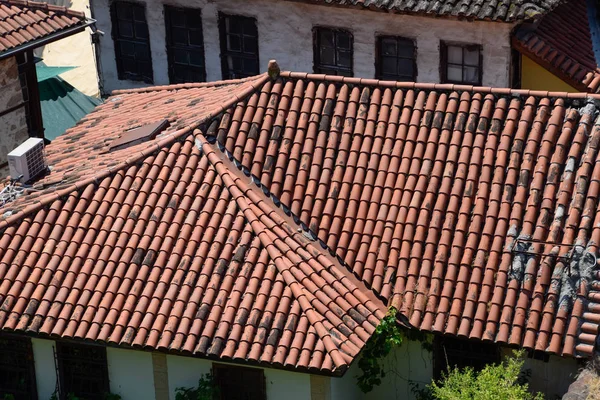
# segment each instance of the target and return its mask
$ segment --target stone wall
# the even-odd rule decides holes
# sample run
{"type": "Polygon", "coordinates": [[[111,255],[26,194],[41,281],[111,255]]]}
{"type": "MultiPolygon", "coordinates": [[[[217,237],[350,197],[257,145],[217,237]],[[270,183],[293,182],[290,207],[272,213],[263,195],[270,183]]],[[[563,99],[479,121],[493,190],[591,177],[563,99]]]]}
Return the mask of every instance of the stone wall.
{"type": "MultiPolygon", "coordinates": [[[[202,15],[207,77],[208,81],[221,80],[220,47],[218,25],[218,12],[256,17],[259,37],[259,59],[261,70],[265,72],[269,58],[277,60],[282,69],[301,72],[313,72],[313,26],[325,26],[349,29],[354,36],[354,75],[358,77],[373,78],[375,74],[375,59],[376,37],[380,35],[395,35],[414,39],[417,47],[417,82],[440,82],[440,41],[448,41],[481,44],[483,48],[483,86],[509,87],[510,51],[510,31],[514,25],[506,23],[465,21],[404,15],[286,1],[256,0],[169,0],[168,4],[201,9],[202,15]]],[[[109,0],[97,0],[92,5],[98,29],[106,33],[100,40],[100,53],[101,73],[106,93],[116,89],[146,86],[142,83],[118,79],[109,8],[109,0]]],[[[148,23],[155,85],[169,84],[164,15],[164,2],[160,0],[142,0],[146,5],[146,18],[148,23]]]]}
{"type": "Polygon", "coordinates": [[[25,107],[19,107],[5,114],[3,112],[23,103],[23,98],[16,59],[13,57],[0,61],[0,97],[0,178],[4,178],[8,175],[7,156],[9,152],[28,138],[28,130],[25,107]]]}

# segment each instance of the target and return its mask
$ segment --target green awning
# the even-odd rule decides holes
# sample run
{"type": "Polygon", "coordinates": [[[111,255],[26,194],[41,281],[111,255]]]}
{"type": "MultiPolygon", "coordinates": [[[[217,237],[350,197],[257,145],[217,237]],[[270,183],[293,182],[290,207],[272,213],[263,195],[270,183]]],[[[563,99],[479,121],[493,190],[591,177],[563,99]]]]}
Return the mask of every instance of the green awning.
{"type": "Polygon", "coordinates": [[[38,75],[38,83],[44,130],[44,137],[50,141],[62,134],[68,129],[72,127],[81,119],[90,112],[98,105],[102,103],[101,99],[85,95],[57,75],[70,70],[76,67],[48,67],[41,62],[36,65],[36,71],[38,75]]]}
{"type": "Polygon", "coordinates": [[[65,72],[75,69],[77,67],[69,66],[46,66],[39,62],[36,66],[37,79],[39,83],[48,79],[56,77],[65,72]]]}

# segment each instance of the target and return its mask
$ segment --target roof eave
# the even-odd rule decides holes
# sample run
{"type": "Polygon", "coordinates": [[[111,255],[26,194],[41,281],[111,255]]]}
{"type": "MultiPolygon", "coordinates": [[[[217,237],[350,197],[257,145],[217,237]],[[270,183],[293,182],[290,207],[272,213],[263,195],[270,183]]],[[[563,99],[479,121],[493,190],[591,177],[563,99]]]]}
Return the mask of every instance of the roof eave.
{"type": "Polygon", "coordinates": [[[3,52],[0,52],[0,60],[5,59],[35,48],[46,45],[55,41],[57,41],[66,37],[74,35],[83,31],[88,27],[95,26],[96,20],[87,17],[82,23],[66,28],[66,29],[55,32],[36,40],[33,40],[24,44],[11,48],[3,52]]]}

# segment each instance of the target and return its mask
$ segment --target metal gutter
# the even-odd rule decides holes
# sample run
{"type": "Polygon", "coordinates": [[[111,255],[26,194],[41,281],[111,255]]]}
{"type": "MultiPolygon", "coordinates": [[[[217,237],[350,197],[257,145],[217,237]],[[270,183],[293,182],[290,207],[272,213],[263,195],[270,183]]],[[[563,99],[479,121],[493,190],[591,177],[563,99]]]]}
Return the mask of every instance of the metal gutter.
{"type": "Polygon", "coordinates": [[[40,47],[61,39],[75,34],[81,32],[86,28],[95,24],[96,20],[87,18],[84,24],[73,26],[58,32],[53,33],[38,40],[34,40],[19,46],[12,48],[0,53],[0,60],[8,58],[20,53],[40,47]]]}

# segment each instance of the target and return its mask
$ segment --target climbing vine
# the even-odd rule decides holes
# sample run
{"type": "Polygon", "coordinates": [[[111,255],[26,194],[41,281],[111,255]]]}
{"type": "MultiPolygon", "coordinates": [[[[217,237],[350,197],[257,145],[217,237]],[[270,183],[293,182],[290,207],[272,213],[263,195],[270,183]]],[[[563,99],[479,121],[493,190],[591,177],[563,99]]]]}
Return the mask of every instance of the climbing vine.
{"type": "Polygon", "coordinates": [[[390,307],[386,315],[376,329],[374,333],[368,341],[362,351],[362,355],[358,363],[359,368],[363,372],[358,377],[357,383],[362,392],[367,393],[371,391],[374,387],[379,385],[386,374],[382,364],[383,359],[390,353],[392,349],[401,345],[404,336],[397,323],[396,317],[397,311],[394,307],[390,307]]]}

